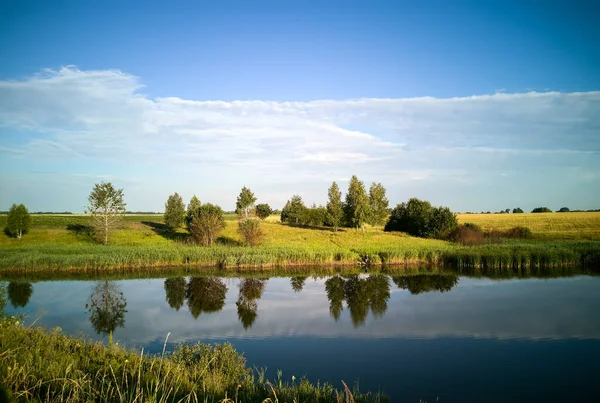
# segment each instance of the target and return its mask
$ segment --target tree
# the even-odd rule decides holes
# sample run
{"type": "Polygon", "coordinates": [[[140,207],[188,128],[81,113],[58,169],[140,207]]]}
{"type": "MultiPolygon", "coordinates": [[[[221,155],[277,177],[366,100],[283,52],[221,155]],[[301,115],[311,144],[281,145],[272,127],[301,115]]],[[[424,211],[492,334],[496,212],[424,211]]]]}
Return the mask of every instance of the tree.
{"type": "Polygon", "coordinates": [[[185,218],[186,212],[185,205],[181,197],[178,193],[173,193],[175,194],[170,195],[165,205],[164,221],[168,228],[173,231],[179,228],[183,223],[185,218]]]}
{"type": "Polygon", "coordinates": [[[349,186],[344,205],[344,214],[347,225],[356,229],[362,228],[364,233],[364,225],[369,221],[371,214],[370,202],[363,182],[358,179],[354,174],[350,181],[349,186]]]}
{"type": "Polygon", "coordinates": [[[567,207],[562,207],[557,211],[560,212],[570,212],[570,209],[567,207]]]}
{"type": "Polygon", "coordinates": [[[228,289],[224,282],[220,279],[215,277],[192,277],[189,281],[186,288],[186,295],[190,312],[195,320],[199,317],[201,313],[209,313],[218,312],[223,309],[225,303],[226,295],[228,289]]]}
{"type": "Polygon", "coordinates": [[[241,191],[237,198],[236,205],[236,211],[239,215],[243,215],[246,219],[250,215],[254,208],[254,204],[257,199],[254,194],[250,189],[244,186],[241,191]]]}
{"type": "Polygon", "coordinates": [[[256,205],[256,213],[258,217],[262,220],[266,219],[270,215],[272,214],[272,211],[269,205],[265,203],[260,204],[256,205]]]}
{"type": "Polygon", "coordinates": [[[327,218],[326,222],[328,226],[334,227],[334,231],[337,232],[338,227],[342,224],[343,214],[344,216],[343,206],[341,198],[341,192],[336,182],[333,182],[331,186],[328,190],[328,201],[326,206],[327,212],[327,218]]]}
{"type": "Polygon", "coordinates": [[[10,235],[21,239],[22,235],[28,232],[31,222],[31,218],[27,208],[22,204],[13,204],[9,210],[7,217],[7,221],[6,232],[10,235]]]}
{"type": "Polygon", "coordinates": [[[548,208],[549,207],[537,207],[532,210],[532,213],[548,213],[553,211],[548,208]]]}
{"type": "Polygon", "coordinates": [[[201,205],[201,203],[199,199],[198,199],[196,195],[193,195],[187,207],[187,216],[188,216],[194,212],[196,212],[201,205]]]}
{"type": "Polygon", "coordinates": [[[186,295],[186,280],[182,277],[171,278],[165,279],[164,283],[164,287],[166,295],[166,300],[169,306],[177,311],[182,307],[185,301],[186,295]]]}
{"type": "Polygon", "coordinates": [[[25,282],[9,282],[7,289],[8,298],[11,304],[14,308],[25,307],[29,301],[33,292],[33,288],[31,283],[25,282]]]}
{"type": "Polygon", "coordinates": [[[427,201],[423,201],[416,198],[411,198],[408,202],[399,204],[393,209],[389,219],[383,231],[402,231],[414,236],[429,238],[444,238],[449,236],[458,225],[457,217],[447,207],[434,207],[427,201]]]}
{"type": "Polygon", "coordinates": [[[225,223],[223,210],[218,206],[208,203],[202,205],[195,210],[187,214],[186,221],[187,227],[190,234],[195,241],[205,246],[211,246],[214,242],[226,225],[225,223]]]}
{"type": "Polygon", "coordinates": [[[114,330],[118,327],[124,327],[126,308],[127,303],[123,294],[120,290],[117,283],[113,281],[101,281],[96,283],[90,295],[86,308],[90,314],[90,321],[95,330],[99,334],[109,334],[109,344],[112,344],[113,334],[114,330]]]}
{"type": "Polygon", "coordinates": [[[264,237],[264,233],[261,228],[261,223],[259,219],[253,218],[243,218],[238,221],[238,231],[244,242],[248,246],[258,246],[262,241],[264,237]]]}
{"type": "Polygon", "coordinates": [[[281,215],[281,223],[289,223],[302,224],[305,222],[307,213],[307,208],[304,204],[300,195],[293,195],[292,197],[286,204],[282,210],[281,215]]]}
{"type": "Polygon", "coordinates": [[[327,209],[322,206],[317,206],[314,203],[310,208],[306,210],[305,223],[312,226],[324,226],[327,219],[327,209]]]}
{"type": "Polygon", "coordinates": [[[524,211],[519,207],[515,208],[514,208],[512,212],[514,213],[512,214],[517,214],[524,213],[524,211]]]}
{"type": "Polygon", "coordinates": [[[373,183],[370,188],[369,193],[370,204],[371,210],[371,225],[382,226],[386,223],[389,213],[388,211],[389,203],[388,199],[386,197],[386,190],[381,183],[373,183]]]}
{"type": "Polygon", "coordinates": [[[89,204],[86,211],[92,216],[92,224],[95,234],[104,244],[108,244],[109,234],[117,227],[122,215],[125,211],[126,204],[123,199],[123,189],[115,189],[110,182],[103,182],[95,185],[88,198],[89,204]]]}
{"type": "Polygon", "coordinates": [[[242,280],[239,286],[239,295],[236,303],[238,316],[239,319],[246,330],[252,326],[257,317],[258,306],[256,301],[262,297],[266,284],[266,280],[252,278],[248,278],[242,280]]]}

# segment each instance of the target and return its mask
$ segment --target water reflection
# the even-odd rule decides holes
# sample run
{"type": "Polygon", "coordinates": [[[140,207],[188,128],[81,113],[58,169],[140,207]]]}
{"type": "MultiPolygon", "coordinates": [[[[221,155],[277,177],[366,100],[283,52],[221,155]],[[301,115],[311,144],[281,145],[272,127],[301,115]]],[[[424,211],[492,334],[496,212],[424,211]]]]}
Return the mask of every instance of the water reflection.
{"type": "Polygon", "coordinates": [[[248,278],[241,280],[239,287],[239,295],[236,304],[238,317],[243,326],[246,330],[252,327],[258,315],[258,309],[257,302],[262,296],[267,280],[248,278]]]}
{"type": "Polygon", "coordinates": [[[214,277],[191,277],[186,288],[186,294],[188,306],[191,314],[196,320],[202,313],[210,313],[217,312],[223,309],[228,288],[221,279],[214,277]]]}
{"type": "Polygon", "coordinates": [[[117,283],[113,281],[105,281],[103,282],[97,282],[93,288],[89,297],[86,307],[90,316],[90,321],[97,334],[102,334],[109,335],[109,344],[112,344],[112,338],[114,330],[118,327],[124,327],[127,302],[117,283]]]}
{"type": "Polygon", "coordinates": [[[458,277],[454,275],[416,275],[412,276],[393,277],[392,279],[398,288],[408,290],[412,295],[435,291],[444,292],[449,292],[452,288],[458,284],[458,277]]]}
{"type": "Polygon", "coordinates": [[[32,295],[33,291],[33,287],[31,283],[23,282],[10,282],[7,288],[8,299],[11,304],[15,309],[21,307],[25,307],[28,303],[32,295]]]}
{"type": "Polygon", "coordinates": [[[164,281],[164,287],[166,295],[166,300],[169,306],[177,311],[184,305],[186,296],[186,282],[185,278],[181,277],[176,277],[174,278],[169,278],[164,281]]]}
{"type": "Polygon", "coordinates": [[[294,292],[297,293],[301,292],[303,290],[307,277],[305,276],[299,276],[295,277],[290,278],[290,284],[294,292]]]}

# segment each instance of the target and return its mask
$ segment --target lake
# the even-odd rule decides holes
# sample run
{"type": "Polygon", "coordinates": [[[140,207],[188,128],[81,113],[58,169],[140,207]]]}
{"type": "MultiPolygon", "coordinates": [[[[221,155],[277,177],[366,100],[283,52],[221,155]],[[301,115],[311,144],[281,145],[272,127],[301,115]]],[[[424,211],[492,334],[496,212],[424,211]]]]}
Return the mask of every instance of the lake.
{"type": "Polygon", "coordinates": [[[168,334],[167,348],[186,342],[231,342],[247,359],[250,366],[267,367],[267,376],[274,379],[280,369],[284,378],[306,376],[310,379],[331,382],[337,387],[358,381],[362,390],[382,390],[395,402],[565,402],[600,402],[600,277],[582,276],[545,279],[536,278],[499,280],[446,275],[395,277],[362,274],[358,276],[246,278],[190,277],[109,281],[44,281],[33,283],[7,283],[11,300],[7,312],[26,314],[29,322],[34,321],[47,327],[60,327],[64,332],[107,341],[111,332],[114,342],[131,347],[143,347],[146,351],[161,352],[168,334]]]}

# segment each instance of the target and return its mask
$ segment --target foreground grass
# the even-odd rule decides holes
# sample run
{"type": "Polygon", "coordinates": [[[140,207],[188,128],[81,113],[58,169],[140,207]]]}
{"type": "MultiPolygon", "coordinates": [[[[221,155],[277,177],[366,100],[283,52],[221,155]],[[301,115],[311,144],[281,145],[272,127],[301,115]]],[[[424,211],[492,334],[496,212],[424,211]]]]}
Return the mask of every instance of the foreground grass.
{"type": "Polygon", "coordinates": [[[343,391],[338,391],[331,384],[310,383],[307,379],[283,378],[280,373],[275,381],[269,382],[263,370],[251,370],[246,365],[246,361],[230,344],[216,345],[197,344],[181,346],[171,354],[151,355],[117,346],[106,347],[101,344],[67,336],[58,329],[51,331],[23,326],[14,318],[1,318],[0,323],[0,377],[4,390],[0,390],[0,400],[62,402],[91,401],[114,402],[314,402],[381,402],[387,400],[380,394],[360,394],[357,389],[352,392],[342,383],[343,391]]]}
{"type": "MultiPolygon", "coordinates": [[[[511,240],[466,247],[443,241],[411,237],[401,233],[385,233],[380,229],[370,228],[365,234],[346,229],[335,232],[326,228],[311,228],[282,225],[272,216],[262,225],[265,235],[264,244],[255,248],[243,247],[237,232],[237,222],[230,217],[224,230],[214,247],[208,248],[191,245],[186,231],[182,229],[174,233],[166,231],[160,215],[143,216],[127,215],[107,246],[96,244],[85,229],[90,218],[82,215],[34,215],[32,230],[20,240],[0,235],[0,269],[4,271],[69,270],[98,271],[153,267],[183,266],[188,267],[208,266],[223,269],[290,267],[314,265],[355,265],[366,262],[372,265],[415,264],[438,265],[454,267],[535,267],[560,265],[596,268],[600,265],[600,235],[596,237],[600,227],[600,213],[553,213],[549,214],[459,215],[460,222],[473,222],[487,229],[504,229],[519,225],[527,225],[533,230],[534,240],[511,240]]],[[[7,216],[0,216],[1,227],[7,216]]]]}

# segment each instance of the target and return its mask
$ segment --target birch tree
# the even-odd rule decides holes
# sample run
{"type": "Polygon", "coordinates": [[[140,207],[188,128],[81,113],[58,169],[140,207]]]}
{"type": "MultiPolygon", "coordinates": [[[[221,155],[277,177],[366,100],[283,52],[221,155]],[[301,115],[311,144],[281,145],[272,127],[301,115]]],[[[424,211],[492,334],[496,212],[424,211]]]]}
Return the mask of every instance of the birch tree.
{"type": "Polygon", "coordinates": [[[126,204],[123,199],[123,189],[115,189],[110,182],[103,182],[95,185],[88,199],[89,203],[86,212],[91,214],[94,231],[98,239],[104,244],[108,244],[109,236],[112,231],[117,228],[124,212],[126,204]]]}

